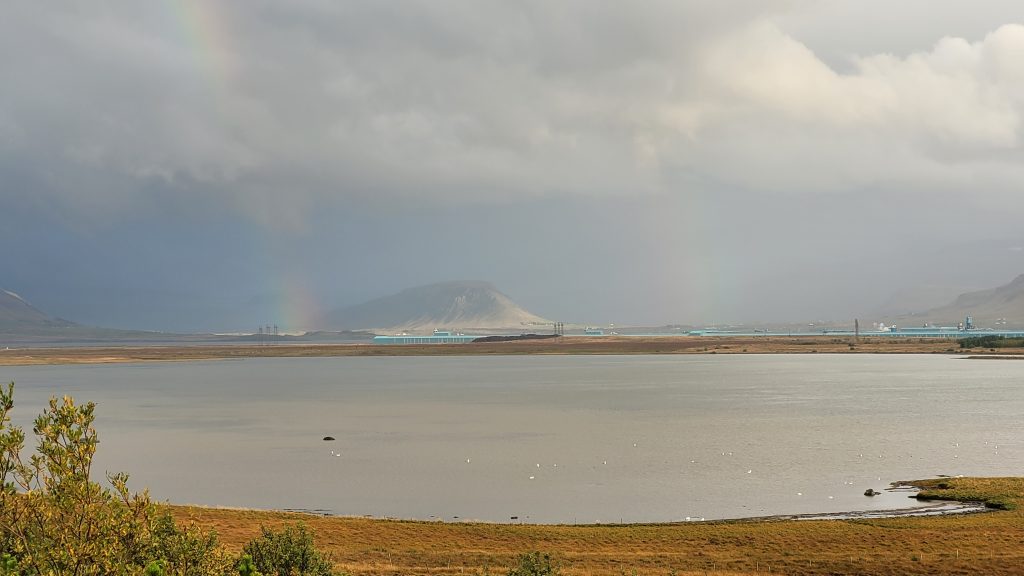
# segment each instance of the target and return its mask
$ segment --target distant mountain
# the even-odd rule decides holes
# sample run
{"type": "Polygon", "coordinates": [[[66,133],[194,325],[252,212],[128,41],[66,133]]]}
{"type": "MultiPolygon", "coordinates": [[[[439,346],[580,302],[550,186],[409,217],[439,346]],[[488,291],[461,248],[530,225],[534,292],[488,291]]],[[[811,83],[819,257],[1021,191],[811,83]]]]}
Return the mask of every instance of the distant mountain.
{"type": "Polygon", "coordinates": [[[171,336],[155,332],[121,330],[88,326],[51,316],[36,308],[16,293],[8,290],[0,289],[0,344],[59,343],[84,343],[97,342],[163,340],[171,336]]]}
{"type": "Polygon", "coordinates": [[[955,285],[950,285],[938,283],[931,284],[927,283],[901,289],[893,293],[883,304],[867,315],[873,317],[887,317],[920,314],[931,309],[943,307],[949,303],[960,294],[981,288],[983,285],[969,285],[965,284],[955,285]]]}
{"type": "Polygon", "coordinates": [[[63,342],[81,342],[138,339],[142,337],[151,337],[154,333],[126,331],[85,326],[69,321],[51,316],[36,308],[16,293],[12,291],[0,289],[0,343],[63,342]]]}
{"type": "Polygon", "coordinates": [[[20,330],[58,330],[78,326],[71,322],[50,316],[34,307],[16,293],[0,289],[0,331],[4,332],[20,330]]]}
{"type": "Polygon", "coordinates": [[[1007,284],[994,288],[964,293],[955,298],[951,303],[917,314],[900,317],[900,320],[912,320],[914,324],[928,323],[946,325],[955,325],[967,316],[971,316],[977,327],[995,327],[1003,325],[1016,328],[1024,327],[1024,273],[1007,284]]]}
{"type": "Polygon", "coordinates": [[[330,332],[310,332],[300,335],[280,335],[272,337],[264,334],[187,334],[151,331],[113,329],[84,325],[53,317],[38,309],[14,292],[0,289],[0,348],[10,345],[91,344],[116,343],[211,343],[323,342],[341,342],[368,341],[373,338],[373,333],[348,331],[330,332]]]}
{"type": "Polygon", "coordinates": [[[407,289],[395,294],[336,311],[327,316],[328,327],[332,329],[395,331],[425,331],[436,329],[476,330],[481,329],[526,329],[532,325],[551,324],[548,320],[542,318],[523,309],[490,283],[474,281],[461,281],[434,284],[407,289]]]}

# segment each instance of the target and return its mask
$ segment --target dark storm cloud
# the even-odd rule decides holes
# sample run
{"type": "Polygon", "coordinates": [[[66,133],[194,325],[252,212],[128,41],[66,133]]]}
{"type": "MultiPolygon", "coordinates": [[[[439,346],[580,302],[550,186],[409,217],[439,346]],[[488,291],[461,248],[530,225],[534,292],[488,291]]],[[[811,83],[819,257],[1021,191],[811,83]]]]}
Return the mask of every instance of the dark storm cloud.
{"type": "Polygon", "coordinates": [[[653,184],[635,165],[637,129],[659,100],[691,91],[685,70],[701,41],[735,23],[734,12],[753,18],[755,2],[730,2],[711,7],[662,1],[639,11],[617,3],[428,3],[276,3],[184,2],[184,12],[115,1],[87,9],[75,4],[20,3],[3,25],[5,84],[1,129],[8,152],[51,165],[50,191],[72,201],[83,196],[83,179],[112,205],[139,202],[133,184],[144,180],[195,181],[264,218],[262,206],[272,204],[276,213],[294,203],[274,203],[284,182],[290,183],[290,194],[323,198],[381,194],[455,196],[611,192],[653,184]]]}
{"type": "MultiPolygon", "coordinates": [[[[994,0],[956,8],[952,5],[733,0],[726,2],[330,2],[297,2],[12,2],[0,23],[0,200],[5,234],[25,255],[9,259],[10,277],[66,315],[89,308],[86,320],[103,324],[103,310],[124,304],[104,282],[201,300],[217,290],[257,296],[267,277],[298,276],[317,287],[325,307],[432,280],[477,277],[494,281],[544,315],[645,322],[733,320],[853,313],[919,281],[985,285],[1013,277],[1016,252],[945,274],[927,266],[900,280],[898,260],[935,252],[936,229],[970,230],[971,239],[1017,246],[1016,217],[1024,212],[1021,125],[1024,108],[1024,27],[1014,24],[1014,5],[994,0]],[[41,261],[71,269],[93,295],[87,307],[46,283],[41,261]],[[125,243],[161,257],[167,268],[135,268],[118,247],[125,243]],[[806,277],[826,279],[817,293],[793,290],[806,277]],[[443,255],[427,250],[423,236],[445,240],[443,255]],[[896,287],[859,282],[884,274],[896,287]]],[[[182,313],[160,312],[144,323],[151,328],[182,313]]],[[[141,304],[116,316],[121,326],[143,310],[141,304]]]]}

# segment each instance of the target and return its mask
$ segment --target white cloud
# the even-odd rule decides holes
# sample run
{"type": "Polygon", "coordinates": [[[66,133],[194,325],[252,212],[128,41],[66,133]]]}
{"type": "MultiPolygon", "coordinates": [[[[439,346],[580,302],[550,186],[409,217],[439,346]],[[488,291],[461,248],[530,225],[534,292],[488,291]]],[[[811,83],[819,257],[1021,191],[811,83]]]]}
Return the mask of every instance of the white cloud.
{"type": "Polygon", "coordinates": [[[842,74],[831,68],[804,45],[765,20],[738,29],[703,46],[697,80],[702,87],[701,100],[665,103],[666,128],[677,129],[699,161],[689,167],[753,189],[783,189],[792,191],[851,190],[881,182],[896,182],[909,192],[929,189],[936,183],[962,183],[993,162],[1004,163],[1005,187],[1018,185],[1024,178],[1020,165],[1022,100],[1024,93],[1020,69],[1011,64],[1024,55],[1024,26],[1005,25],[974,44],[959,38],[943,38],[931,49],[900,58],[886,53],[853,59],[853,70],[842,74]]]}

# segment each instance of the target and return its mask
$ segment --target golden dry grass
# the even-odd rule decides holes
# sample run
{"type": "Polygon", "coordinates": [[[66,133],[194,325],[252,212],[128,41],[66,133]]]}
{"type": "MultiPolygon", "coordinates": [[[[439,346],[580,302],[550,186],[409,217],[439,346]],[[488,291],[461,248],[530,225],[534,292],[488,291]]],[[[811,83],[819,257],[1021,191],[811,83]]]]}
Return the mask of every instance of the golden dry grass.
{"type": "MultiPolygon", "coordinates": [[[[1024,514],[1017,510],[958,516],[816,521],[743,521],[648,525],[553,526],[426,522],[327,517],[260,511],[173,507],[173,513],[182,521],[216,529],[223,543],[234,551],[258,534],[261,525],[276,527],[302,520],[315,530],[318,546],[334,555],[338,567],[353,574],[472,574],[489,567],[492,573],[503,574],[519,553],[537,550],[555,555],[567,575],[673,574],[748,574],[756,571],[777,574],[1024,574],[1024,514]]],[[[1024,479],[1016,478],[926,480],[921,484],[943,498],[996,499],[1016,506],[1024,497],[1024,479]]]]}
{"type": "MultiPolygon", "coordinates": [[[[559,355],[623,354],[718,354],[862,353],[902,354],[907,353],[987,353],[987,349],[961,351],[956,341],[936,339],[908,339],[885,337],[865,337],[856,342],[853,338],[811,337],[711,337],[679,336],[651,337],[569,337],[548,340],[432,345],[307,344],[264,346],[240,345],[195,345],[169,346],[28,348],[0,351],[0,365],[15,365],[176,361],[262,357],[411,356],[510,355],[536,354],[559,355]]],[[[1023,356],[1024,348],[1002,348],[997,350],[1000,356],[1023,356]]]]}

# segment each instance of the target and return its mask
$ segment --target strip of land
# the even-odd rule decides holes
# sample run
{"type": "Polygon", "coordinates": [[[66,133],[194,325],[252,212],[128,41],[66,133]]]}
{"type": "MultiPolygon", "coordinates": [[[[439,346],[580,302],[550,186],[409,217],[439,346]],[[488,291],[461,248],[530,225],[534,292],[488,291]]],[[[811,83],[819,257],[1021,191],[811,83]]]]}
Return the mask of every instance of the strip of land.
{"type": "MultiPolygon", "coordinates": [[[[265,357],[415,356],[512,355],[609,355],[666,354],[788,354],[821,353],[918,354],[925,353],[948,354],[996,354],[996,349],[961,349],[957,341],[938,339],[909,339],[886,337],[839,338],[834,337],[719,337],[679,336],[651,337],[577,337],[570,336],[543,340],[454,344],[392,345],[358,344],[208,345],[138,346],[106,346],[0,349],[0,365],[80,364],[227,359],[265,357]]],[[[998,355],[1002,357],[1024,356],[1024,348],[998,348],[998,355]]]]}
{"type": "Polygon", "coordinates": [[[915,482],[924,495],[943,500],[982,502],[996,510],[990,513],[946,516],[819,520],[730,521],[649,525],[521,525],[408,521],[326,517],[279,512],[182,507],[171,509],[180,520],[216,529],[223,543],[233,551],[258,534],[261,525],[275,528],[301,520],[315,530],[317,545],[333,555],[338,568],[354,574],[404,574],[417,575],[505,573],[518,554],[535,550],[554,555],[566,575],[677,574],[720,574],[761,572],[779,574],[865,574],[888,575],[921,574],[1020,574],[1024,561],[1024,514],[1018,508],[1024,498],[1024,478],[946,478],[915,482]]]}

